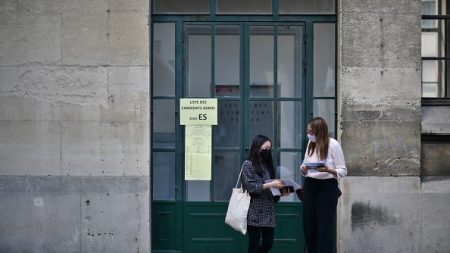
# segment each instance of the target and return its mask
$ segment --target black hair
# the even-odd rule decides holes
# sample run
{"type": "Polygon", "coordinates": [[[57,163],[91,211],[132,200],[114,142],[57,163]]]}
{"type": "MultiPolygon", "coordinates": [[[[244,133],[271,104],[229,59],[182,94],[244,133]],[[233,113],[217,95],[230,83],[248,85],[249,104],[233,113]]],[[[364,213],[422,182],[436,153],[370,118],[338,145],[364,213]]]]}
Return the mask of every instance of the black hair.
{"type": "Polygon", "coordinates": [[[275,178],[275,168],[274,170],[272,155],[270,155],[264,162],[263,160],[260,153],[261,146],[267,141],[273,142],[266,136],[262,135],[258,135],[253,138],[253,139],[251,147],[249,152],[247,156],[247,160],[251,161],[256,173],[260,176],[263,176],[264,172],[264,166],[268,169],[271,180],[275,178]]]}

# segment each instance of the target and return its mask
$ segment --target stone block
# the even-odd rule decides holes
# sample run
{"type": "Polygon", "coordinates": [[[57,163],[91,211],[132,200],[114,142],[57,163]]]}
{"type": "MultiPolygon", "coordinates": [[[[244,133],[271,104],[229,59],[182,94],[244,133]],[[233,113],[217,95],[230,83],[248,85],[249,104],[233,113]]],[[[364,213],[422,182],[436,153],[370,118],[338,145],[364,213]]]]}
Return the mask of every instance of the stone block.
{"type": "Polygon", "coordinates": [[[421,182],[419,177],[378,177],[374,176],[368,177],[363,176],[359,177],[347,176],[340,180],[339,185],[343,193],[344,198],[347,193],[352,194],[387,194],[391,193],[404,194],[417,194],[421,192],[421,182]]]}
{"type": "Polygon", "coordinates": [[[18,0],[19,10],[23,12],[44,13],[60,14],[65,13],[72,13],[76,12],[93,13],[106,12],[108,9],[108,0],[80,0],[76,1],[70,0],[18,0]]]}
{"type": "Polygon", "coordinates": [[[149,67],[113,67],[109,69],[108,96],[108,114],[109,120],[128,121],[148,121],[150,112],[149,111],[150,98],[149,83],[149,67]]]}
{"type": "Polygon", "coordinates": [[[106,122],[84,121],[64,121],[62,125],[62,174],[67,175],[88,175],[92,176],[97,175],[113,176],[128,175],[149,175],[149,127],[147,122],[106,122]]]}
{"type": "Polygon", "coordinates": [[[81,224],[80,215],[80,204],[79,181],[75,180],[67,180],[60,177],[16,177],[0,176],[0,201],[2,204],[2,214],[0,218],[0,252],[34,252],[38,253],[55,252],[63,252],[74,253],[79,252],[81,224]]]}
{"type": "Polygon", "coordinates": [[[4,120],[99,120],[107,118],[107,72],[105,68],[98,67],[4,67],[0,69],[0,81],[2,84],[0,90],[0,117],[4,120]]]}
{"type": "Polygon", "coordinates": [[[0,96],[0,117],[4,120],[90,120],[107,119],[107,109],[105,106],[97,104],[74,104],[60,101],[60,102],[49,103],[35,98],[15,96],[0,96]]]}
{"type": "Polygon", "coordinates": [[[450,134],[450,107],[446,106],[422,106],[422,134],[450,134]]]}
{"type": "Polygon", "coordinates": [[[60,138],[61,130],[59,122],[47,121],[12,121],[0,120],[0,159],[1,163],[0,170],[0,175],[59,175],[61,168],[61,151],[60,138]]]}
{"type": "Polygon", "coordinates": [[[419,207],[421,211],[421,219],[422,231],[420,240],[421,244],[421,248],[420,252],[448,252],[450,245],[448,238],[450,238],[450,217],[448,214],[448,208],[450,205],[450,177],[425,177],[422,183],[423,192],[421,200],[421,204],[419,207]]]}
{"type": "Polygon", "coordinates": [[[421,53],[420,49],[421,43],[421,16],[414,13],[408,14],[382,13],[368,13],[350,12],[341,14],[339,28],[340,26],[340,48],[341,66],[346,67],[387,68],[408,68],[421,69],[421,64],[420,57],[421,53]]]}
{"type": "MultiPolygon", "coordinates": [[[[149,199],[148,188],[145,191],[123,192],[108,191],[104,192],[97,192],[89,190],[81,196],[81,209],[82,225],[81,236],[82,244],[81,252],[129,252],[133,251],[140,252],[149,252],[148,244],[150,240],[149,235],[149,199]]],[[[115,188],[115,184],[123,184],[123,180],[112,182],[108,180],[101,181],[95,180],[95,184],[106,184],[105,188],[115,188]]],[[[83,185],[88,188],[86,181],[83,185]]],[[[93,188],[97,189],[100,187],[96,186],[93,188]]],[[[132,180],[128,183],[135,183],[132,180]]],[[[135,188],[130,185],[129,188],[135,188]]],[[[148,186],[148,179],[146,185],[148,186]]]]}
{"type": "Polygon", "coordinates": [[[341,121],[342,129],[341,142],[344,153],[349,175],[356,176],[408,176],[419,175],[420,171],[420,123],[416,121],[341,121]]]}
{"type": "Polygon", "coordinates": [[[340,252],[419,252],[421,235],[420,230],[420,222],[421,214],[419,208],[410,208],[420,205],[420,179],[416,177],[347,177],[342,180],[340,185],[342,189],[343,194],[340,200],[340,213],[338,219],[340,252]]]}
{"type": "Polygon", "coordinates": [[[133,11],[149,13],[149,6],[150,2],[146,0],[110,0],[109,2],[109,6],[111,11],[133,11]]]}
{"type": "Polygon", "coordinates": [[[149,180],[148,176],[138,177],[84,177],[62,176],[0,176],[0,201],[2,205],[2,214],[0,218],[0,252],[35,252],[40,253],[61,252],[149,252],[150,248],[149,223],[149,180]]]}
{"type": "Polygon", "coordinates": [[[341,105],[342,119],[344,121],[360,121],[358,122],[368,121],[416,121],[414,120],[420,121],[420,110],[417,108],[418,104],[413,105],[409,102],[405,102],[405,107],[396,106],[392,106],[392,103],[399,103],[399,101],[385,102],[385,105],[379,104],[374,105],[370,104],[354,104],[353,105],[354,101],[344,100],[341,105]]]}
{"type": "Polygon", "coordinates": [[[361,1],[347,0],[343,0],[345,1],[340,1],[341,5],[341,10],[344,12],[375,13],[398,13],[396,14],[408,13],[420,16],[421,15],[422,3],[420,0],[399,0],[395,1],[387,0],[367,0],[361,1]]]}
{"type": "Polygon", "coordinates": [[[4,0],[0,1],[0,12],[6,12],[17,11],[17,0],[4,0]]]}
{"type": "Polygon", "coordinates": [[[54,64],[60,62],[61,58],[61,17],[49,15],[37,15],[18,13],[0,13],[0,32],[1,36],[0,43],[0,66],[12,66],[24,64],[54,64]]]}
{"type": "Polygon", "coordinates": [[[420,69],[412,68],[362,68],[352,67],[350,68],[344,67],[340,69],[340,76],[341,80],[340,85],[340,95],[343,103],[364,104],[389,109],[393,107],[416,108],[420,107],[421,87],[421,73],[420,69]]]}
{"type": "Polygon", "coordinates": [[[149,39],[148,14],[129,12],[111,12],[109,21],[110,26],[111,60],[111,65],[116,66],[143,66],[149,66],[149,39]]]}
{"type": "Polygon", "coordinates": [[[13,94],[19,90],[15,87],[19,85],[18,81],[19,77],[19,69],[21,68],[15,67],[0,67],[0,96],[4,96],[6,95],[13,94]]]}
{"type": "Polygon", "coordinates": [[[63,28],[62,43],[62,63],[66,65],[89,65],[91,66],[106,65],[109,61],[108,18],[107,12],[101,12],[103,13],[91,14],[69,13],[63,15],[62,30],[63,28]]]}

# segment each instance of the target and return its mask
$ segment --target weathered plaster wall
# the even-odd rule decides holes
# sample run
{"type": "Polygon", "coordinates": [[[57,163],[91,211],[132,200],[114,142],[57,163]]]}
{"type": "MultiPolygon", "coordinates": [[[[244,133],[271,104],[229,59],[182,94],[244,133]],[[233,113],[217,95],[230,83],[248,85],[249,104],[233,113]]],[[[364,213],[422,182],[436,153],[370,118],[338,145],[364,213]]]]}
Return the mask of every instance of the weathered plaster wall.
{"type": "Polygon", "coordinates": [[[340,228],[338,240],[340,241],[340,252],[420,252],[420,242],[421,232],[419,228],[420,220],[420,181],[418,177],[372,177],[349,177],[341,183],[343,194],[341,199],[340,216],[340,228]]]}
{"type": "Polygon", "coordinates": [[[150,247],[149,214],[149,1],[139,0],[1,0],[0,5],[0,201],[3,207],[0,222],[0,252],[148,252],[150,247]]]}
{"type": "Polygon", "coordinates": [[[343,0],[340,5],[339,19],[340,25],[340,97],[340,110],[342,131],[341,140],[346,153],[348,166],[352,168],[350,175],[366,176],[419,175],[420,141],[420,100],[421,96],[420,27],[421,1],[357,1],[343,0]]]}
{"type": "Polygon", "coordinates": [[[448,211],[450,204],[450,177],[372,177],[347,177],[341,184],[343,195],[340,201],[339,236],[340,252],[415,252],[419,253],[434,252],[450,252],[450,244],[448,240],[450,234],[450,218],[448,211]]]}
{"type": "Polygon", "coordinates": [[[431,115],[437,113],[443,115],[444,112],[436,112],[430,108],[423,112],[421,106],[421,65],[420,61],[421,1],[386,1],[365,0],[361,1],[344,0],[339,2],[339,67],[339,96],[340,138],[344,151],[349,172],[349,176],[340,181],[343,194],[340,200],[338,223],[338,252],[450,252],[450,245],[445,238],[450,238],[450,220],[447,211],[450,207],[450,178],[445,176],[437,177],[422,177],[438,171],[449,171],[444,159],[434,160],[439,154],[446,155],[445,148],[421,143],[421,127],[426,134],[428,130],[432,132],[439,128],[448,127],[448,122],[443,124],[431,115]],[[429,174],[424,173],[423,165],[434,170],[429,174]]]}

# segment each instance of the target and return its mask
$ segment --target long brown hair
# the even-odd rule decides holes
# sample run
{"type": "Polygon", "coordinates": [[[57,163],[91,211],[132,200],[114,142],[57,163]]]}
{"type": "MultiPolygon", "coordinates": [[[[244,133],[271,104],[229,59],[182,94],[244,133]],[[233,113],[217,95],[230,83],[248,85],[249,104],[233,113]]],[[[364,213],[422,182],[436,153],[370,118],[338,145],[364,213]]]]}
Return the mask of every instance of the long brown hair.
{"type": "Polygon", "coordinates": [[[310,127],[313,133],[316,137],[316,142],[311,142],[309,143],[307,151],[308,151],[308,155],[311,156],[317,148],[317,153],[318,157],[320,160],[324,160],[327,158],[328,152],[329,142],[328,127],[326,122],[323,118],[319,117],[316,117],[309,120],[308,124],[310,127]]]}

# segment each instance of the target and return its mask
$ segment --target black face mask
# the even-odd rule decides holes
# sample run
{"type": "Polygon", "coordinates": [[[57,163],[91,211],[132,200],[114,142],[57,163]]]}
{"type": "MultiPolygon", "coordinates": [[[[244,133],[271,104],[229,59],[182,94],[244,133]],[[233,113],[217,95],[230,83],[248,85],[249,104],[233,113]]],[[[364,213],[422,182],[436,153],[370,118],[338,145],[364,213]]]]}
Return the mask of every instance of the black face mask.
{"type": "Polygon", "coordinates": [[[264,161],[269,161],[269,160],[271,157],[271,150],[266,149],[262,149],[260,152],[261,157],[263,160],[264,161]]]}

